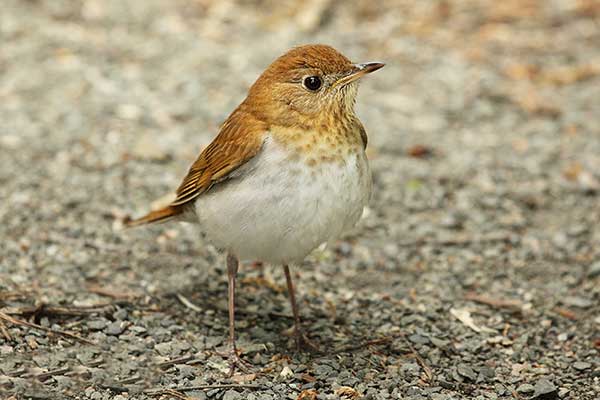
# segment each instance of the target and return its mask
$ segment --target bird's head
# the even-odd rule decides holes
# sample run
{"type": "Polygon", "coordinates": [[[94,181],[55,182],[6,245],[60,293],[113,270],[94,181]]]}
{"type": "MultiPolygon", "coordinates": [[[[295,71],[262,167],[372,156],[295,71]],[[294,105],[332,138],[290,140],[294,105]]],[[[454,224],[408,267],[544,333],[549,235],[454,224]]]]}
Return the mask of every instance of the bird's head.
{"type": "Polygon", "coordinates": [[[385,64],[377,62],[354,63],[332,47],[325,45],[305,45],[291,49],[274,61],[257,80],[251,88],[245,103],[253,109],[269,122],[288,126],[299,125],[310,125],[324,119],[342,118],[354,115],[354,109],[359,79],[369,73],[382,68],[385,64]]]}

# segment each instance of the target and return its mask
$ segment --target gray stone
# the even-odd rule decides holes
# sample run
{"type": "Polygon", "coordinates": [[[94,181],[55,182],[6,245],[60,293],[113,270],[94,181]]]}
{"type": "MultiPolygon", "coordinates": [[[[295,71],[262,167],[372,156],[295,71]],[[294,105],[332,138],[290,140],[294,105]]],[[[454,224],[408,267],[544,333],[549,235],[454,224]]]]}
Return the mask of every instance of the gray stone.
{"type": "Polygon", "coordinates": [[[469,366],[465,364],[459,364],[457,368],[457,372],[462,376],[467,378],[472,381],[476,381],[477,375],[473,369],[469,366]]]}
{"type": "Polygon", "coordinates": [[[172,350],[172,344],[169,342],[163,342],[165,343],[160,343],[155,345],[154,348],[159,354],[163,355],[167,355],[171,354],[172,350]]]}
{"type": "Polygon", "coordinates": [[[541,379],[536,382],[534,389],[534,399],[545,400],[549,400],[558,398],[557,387],[553,383],[546,379],[541,379]]]}
{"type": "Polygon", "coordinates": [[[591,307],[594,303],[589,299],[583,297],[577,296],[567,296],[562,300],[563,304],[570,306],[581,308],[587,308],[591,307]]]}
{"type": "Polygon", "coordinates": [[[236,391],[232,389],[231,389],[226,392],[225,393],[222,399],[225,400],[237,400],[242,399],[241,394],[236,391]]]}
{"type": "Polygon", "coordinates": [[[89,329],[94,330],[101,330],[105,328],[109,322],[105,319],[94,319],[96,320],[91,320],[87,322],[87,325],[89,329]]]}
{"type": "Polygon", "coordinates": [[[113,318],[117,320],[123,320],[127,319],[128,313],[128,311],[127,310],[123,308],[124,309],[120,309],[114,313],[113,314],[113,318]]]}
{"type": "Polygon", "coordinates": [[[430,341],[428,337],[417,334],[412,334],[414,335],[409,336],[409,340],[414,343],[419,344],[428,344],[430,341]]]}
{"type": "Polygon", "coordinates": [[[582,371],[591,368],[592,364],[588,362],[581,361],[577,361],[572,364],[573,368],[579,371],[582,371]]]}
{"type": "Polygon", "coordinates": [[[124,322],[120,321],[116,321],[111,323],[106,327],[106,334],[109,335],[117,336],[121,334],[125,329],[127,325],[124,322]]]}
{"type": "Polygon", "coordinates": [[[441,349],[443,349],[447,347],[450,343],[448,340],[440,339],[432,336],[429,339],[433,345],[441,349]]]}
{"type": "Polygon", "coordinates": [[[533,393],[535,389],[533,385],[526,383],[525,384],[521,384],[517,389],[517,392],[520,393],[526,394],[533,393]]]}
{"type": "Polygon", "coordinates": [[[597,261],[589,266],[587,272],[588,279],[589,278],[595,278],[600,276],[600,261],[597,261]]]}
{"type": "Polygon", "coordinates": [[[331,366],[325,364],[321,364],[317,366],[314,371],[316,375],[321,376],[329,376],[331,373],[332,375],[333,370],[331,367],[331,366]]]}

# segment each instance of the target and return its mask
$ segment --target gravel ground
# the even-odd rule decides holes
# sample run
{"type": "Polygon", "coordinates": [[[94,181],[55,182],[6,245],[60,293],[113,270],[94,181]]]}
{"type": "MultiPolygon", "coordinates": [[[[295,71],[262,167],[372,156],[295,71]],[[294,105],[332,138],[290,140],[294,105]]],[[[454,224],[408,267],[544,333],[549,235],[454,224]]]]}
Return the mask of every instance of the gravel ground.
{"type": "Polygon", "coordinates": [[[3,0],[0,18],[0,394],[3,399],[153,399],[166,398],[275,400],[282,399],[596,399],[600,398],[600,6],[596,0],[424,1],[246,1],[236,6],[232,1],[3,0]],[[270,61],[296,43],[327,42],[357,61],[384,60],[388,66],[363,82],[357,110],[370,135],[370,155],[376,190],[367,217],[332,248],[317,251],[294,270],[305,324],[321,352],[295,355],[291,339],[283,334],[292,322],[281,268],[248,264],[242,268],[238,312],[239,345],[256,370],[227,379],[224,350],[227,326],[225,259],[201,238],[197,226],[170,224],[132,230],[120,230],[120,218],[141,214],[174,189],[199,150],[216,134],[218,125],[243,98],[248,87],[270,61]]]}

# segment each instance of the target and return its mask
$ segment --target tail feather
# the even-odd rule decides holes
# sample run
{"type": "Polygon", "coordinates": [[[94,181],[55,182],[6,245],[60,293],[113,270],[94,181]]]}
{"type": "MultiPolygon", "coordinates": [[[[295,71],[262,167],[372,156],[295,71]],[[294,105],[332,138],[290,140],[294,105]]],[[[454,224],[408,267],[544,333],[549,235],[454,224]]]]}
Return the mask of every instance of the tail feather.
{"type": "Polygon", "coordinates": [[[172,206],[168,206],[161,209],[153,211],[142,217],[135,219],[123,221],[127,227],[133,227],[145,224],[154,223],[165,222],[182,213],[183,209],[182,207],[172,206]]]}

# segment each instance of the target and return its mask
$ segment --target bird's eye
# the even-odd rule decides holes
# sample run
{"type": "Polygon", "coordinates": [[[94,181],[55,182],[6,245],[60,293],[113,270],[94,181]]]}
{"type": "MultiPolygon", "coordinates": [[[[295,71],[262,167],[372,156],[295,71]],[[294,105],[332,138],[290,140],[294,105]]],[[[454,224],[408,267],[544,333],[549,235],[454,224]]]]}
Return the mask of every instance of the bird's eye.
{"type": "Polygon", "coordinates": [[[304,87],[312,91],[317,91],[322,85],[322,81],[320,77],[316,76],[309,76],[305,78],[304,77],[303,83],[304,87]]]}

